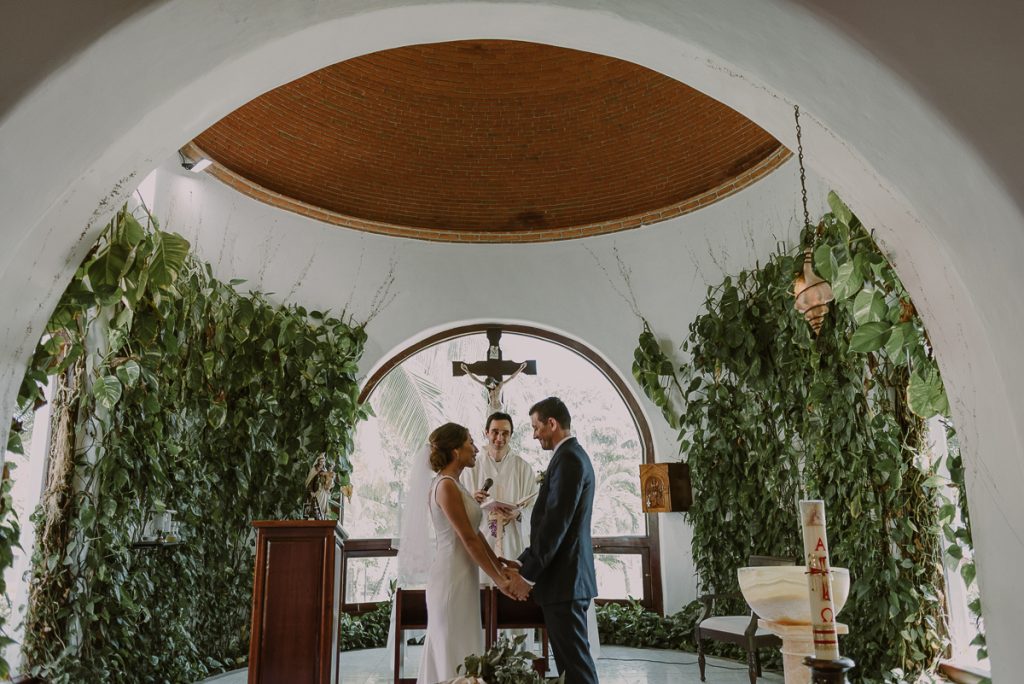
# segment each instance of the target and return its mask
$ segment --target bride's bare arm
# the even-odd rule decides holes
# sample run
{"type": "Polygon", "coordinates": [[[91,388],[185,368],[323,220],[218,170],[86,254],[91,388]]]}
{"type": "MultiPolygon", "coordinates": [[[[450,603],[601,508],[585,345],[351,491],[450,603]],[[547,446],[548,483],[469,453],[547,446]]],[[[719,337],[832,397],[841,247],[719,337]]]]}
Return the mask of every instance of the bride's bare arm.
{"type": "Polygon", "coordinates": [[[436,489],[437,501],[466,550],[477,565],[499,586],[506,586],[509,580],[493,552],[476,529],[470,524],[460,491],[454,481],[446,479],[439,483],[436,489]]]}

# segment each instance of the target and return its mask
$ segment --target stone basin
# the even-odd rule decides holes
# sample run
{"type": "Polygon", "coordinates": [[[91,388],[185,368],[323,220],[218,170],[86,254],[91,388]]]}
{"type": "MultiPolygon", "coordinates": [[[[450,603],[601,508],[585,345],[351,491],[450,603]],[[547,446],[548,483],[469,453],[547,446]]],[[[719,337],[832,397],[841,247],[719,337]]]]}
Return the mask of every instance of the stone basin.
{"type": "MultiPolygon", "coordinates": [[[[737,570],[740,589],[747,602],[760,618],[782,624],[810,624],[809,592],[805,566],[770,566],[742,567],[737,570]]],[[[834,608],[837,615],[845,604],[849,594],[850,580],[848,568],[833,568],[832,569],[832,589],[834,608]]]]}

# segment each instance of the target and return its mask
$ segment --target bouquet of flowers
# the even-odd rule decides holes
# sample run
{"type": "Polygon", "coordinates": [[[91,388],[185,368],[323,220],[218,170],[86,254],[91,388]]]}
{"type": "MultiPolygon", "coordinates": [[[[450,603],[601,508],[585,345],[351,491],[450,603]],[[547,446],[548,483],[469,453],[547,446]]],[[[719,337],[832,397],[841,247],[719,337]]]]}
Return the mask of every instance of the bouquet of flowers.
{"type": "MultiPolygon", "coordinates": [[[[538,657],[525,649],[524,644],[527,635],[523,634],[512,638],[502,637],[484,654],[468,656],[458,670],[461,676],[443,684],[543,684],[546,680],[533,669],[533,661],[538,657]]],[[[564,675],[550,681],[564,683],[564,675]]]]}

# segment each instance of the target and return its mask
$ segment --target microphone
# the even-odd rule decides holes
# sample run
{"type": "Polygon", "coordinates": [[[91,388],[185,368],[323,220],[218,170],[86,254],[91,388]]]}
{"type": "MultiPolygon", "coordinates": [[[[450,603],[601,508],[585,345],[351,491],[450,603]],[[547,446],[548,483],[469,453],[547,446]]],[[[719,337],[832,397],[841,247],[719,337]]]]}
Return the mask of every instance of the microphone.
{"type": "Polygon", "coordinates": [[[492,487],[493,483],[493,479],[489,477],[484,480],[482,485],[481,490],[486,493],[492,487]]]}

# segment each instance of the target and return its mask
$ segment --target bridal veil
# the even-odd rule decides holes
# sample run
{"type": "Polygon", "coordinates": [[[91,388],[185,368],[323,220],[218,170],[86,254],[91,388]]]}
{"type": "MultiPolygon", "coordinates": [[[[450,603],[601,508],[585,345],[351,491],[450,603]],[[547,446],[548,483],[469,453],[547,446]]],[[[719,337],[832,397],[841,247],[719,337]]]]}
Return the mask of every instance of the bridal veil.
{"type": "Polygon", "coordinates": [[[428,508],[428,500],[430,485],[435,475],[431,470],[429,465],[430,445],[425,445],[414,454],[409,474],[400,515],[400,534],[398,542],[397,567],[397,575],[398,587],[419,587],[425,585],[435,550],[435,541],[428,508]]]}
{"type": "MultiPolygon", "coordinates": [[[[435,537],[428,508],[430,485],[435,475],[429,466],[430,446],[425,445],[413,454],[401,505],[399,522],[400,530],[397,546],[397,588],[423,588],[426,584],[435,552],[435,537]]],[[[394,648],[395,632],[395,607],[393,603],[387,645],[389,651],[394,648]]]]}

